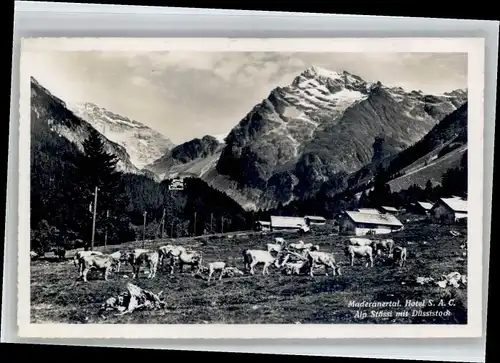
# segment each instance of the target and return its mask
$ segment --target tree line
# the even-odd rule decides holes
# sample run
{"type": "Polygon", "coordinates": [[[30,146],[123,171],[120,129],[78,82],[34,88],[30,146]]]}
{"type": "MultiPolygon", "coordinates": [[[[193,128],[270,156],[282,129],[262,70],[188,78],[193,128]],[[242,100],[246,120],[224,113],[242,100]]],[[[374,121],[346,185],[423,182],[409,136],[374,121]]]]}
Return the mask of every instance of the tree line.
{"type": "Polygon", "coordinates": [[[116,171],[117,157],[107,152],[100,134],[94,130],[83,143],[83,152],[74,144],[47,128],[37,130],[37,137],[32,138],[31,179],[31,241],[33,251],[45,251],[54,246],[72,248],[88,245],[92,238],[92,227],[95,192],[97,186],[95,246],[121,243],[144,238],[179,237],[252,229],[256,220],[269,220],[271,215],[322,215],[331,219],[341,211],[361,207],[378,207],[383,204],[401,207],[417,201],[435,201],[439,198],[454,195],[467,196],[467,152],[463,155],[460,165],[445,172],[441,179],[441,185],[435,185],[429,180],[424,188],[414,184],[406,190],[392,192],[388,183],[391,178],[390,171],[380,166],[376,173],[373,184],[368,186],[372,191],[351,189],[338,193],[329,193],[326,189],[316,197],[294,202],[265,211],[247,212],[227,195],[212,188],[198,178],[184,178],[184,190],[169,190],[170,180],[165,180],[159,183],[148,176],[131,174],[116,171]],[[144,212],[146,212],[146,223],[144,227],[144,212]]]}
{"type": "Polygon", "coordinates": [[[316,197],[304,200],[295,201],[286,205],[279,204],[276,208],[257,212],[257,218],[264,220],[269,220],[270,215],[287,215],[292,216],[315,215],[321,215],[327,218],[333,218],[341,212],[362,207],[371,208],[377,208],[383,205],[393,206],[399,208],[406,207],[411,203],[419,201],[428,201],[432,203],[439,199],[454,196],[467,197],[467,178],[468,174],[467,151],[462,156],[460,163],[457,167],[448,169],[442,176],[439,184],[435,184],[429,179],[424,187],[414,184],[407,189],[392,193],[389,182],[394,176],[389,168],[379,165],[372,183],[329,195],[327,190],[323,190],[316,197]]]}
{"type": "Polygon", "coordinates": [[[235,202],[223,193],[212,188],[201,180],[194,178],[184,179],[184,190],[169,190],[170,181],[166,180],[159,183],[147,176],[124,173],[116,170],[118,160],[116,156],[106,151],[102,136],[94,129],[83,143],[83,152],[74,144],[47,128],[41,128],[32,139],[31,160],[31,207],[30,220],[32,249],[42,253],[55,246],[70,248],[88,246],[92,238],[95,191],[97,186],[97,199],[94,235],[95,245],[116,244],[143,238],[150,239],[161,237],[180,237],[215,232],[241,230],[247,229],[253,221],[251,214],[247,213],[235,202]],[[146,212],[146,222],[144,230],[144,212],[146,212]]]}

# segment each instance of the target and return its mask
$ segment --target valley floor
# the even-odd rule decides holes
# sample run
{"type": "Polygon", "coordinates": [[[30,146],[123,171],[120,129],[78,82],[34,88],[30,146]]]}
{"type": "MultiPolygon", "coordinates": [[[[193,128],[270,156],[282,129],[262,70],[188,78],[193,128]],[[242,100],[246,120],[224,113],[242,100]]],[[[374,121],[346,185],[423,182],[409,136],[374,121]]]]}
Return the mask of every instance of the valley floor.
{"type": "MultiPolygon", "coordinates": [[[[360,260],[351,268],[341,250],[346,238],[316,231],[302,240],[319,244],[323,251],[335,251],[337,260],[342,262],[342,276],[333,277],[320,274],[312,278],[308,276],[284,276],[272,267],[269,276],[262,276],[259,267],[255,276],[234,277],[208,283],[205,279],[193,277],[189,271],[181,275],[177,272],[171,276],[160,268],[155,279],[149,280],[143,275],[132,283],[156,293],[162,290],[167,306],[166,310],[152,311],[136,311],[131,314],[116,316],[112,313],[100,313],[99,308],[104,301],[125,291],[131,272],[130,267],[124,264],[120,274],[112,274],[109,281],[104,281],[99,273],[89,274],[89,283],[77,281],[78,272],[71,259],[63,262],[35,261],[31,263],[31,322],[36,323],[114,323],[172,324],[193,324],[208,323],[229,324],[358,323],[380,324],[401,323],[426,324],[467,324],[467,292],[465,288],[441,287],[434,285],[416,285],[417,276],[440,279],[441,275],[457,271],[462,274],[467,274],[466,259],[460,246],[466,239],[466,228],[414,222],[407,224],[405,230],[392,236],[397,245],[407,246],[408,252],[407,266],[401,268],[384,265],[383,260],[376,260],[374,269],[366,268],[360,260]],[[403,305],[407,299],[415,300],[430,299],[447,301],[454,298],[457,303],[454,307],[425,307],[423,311],[435,310],[451,312],[449,316],[433,317],[411,316],[412,308],[357,308],[348,306],[350,301],[393,301],[399,299],[403,305]],[[373,317],[369,314],[373,311],[410,311],[410,317],[373,317]],[[451,236],[450,229],[461,233],[460,237],[451,236]],[[360,318],[359,312],[365,312],[369,315],[360,318]]],[[[224,261],[243,270],[242,249],[247,248],[263,248],[274,239],[270,235],[239,236],[208,241],[207,245],[195,247],[203,252],[205,262],[224,261]]],[[[293,243],[299,241],[299,236],[283,234],[284,238],[293,243]]],[[[123,245],[110,247],[107,252],[123,249],[123,245]]],[[[195,245],[195,240],[187,241],[181,243],[195,245]]],[[[157,242],[146,247],[165,244],[157,242]]]]}

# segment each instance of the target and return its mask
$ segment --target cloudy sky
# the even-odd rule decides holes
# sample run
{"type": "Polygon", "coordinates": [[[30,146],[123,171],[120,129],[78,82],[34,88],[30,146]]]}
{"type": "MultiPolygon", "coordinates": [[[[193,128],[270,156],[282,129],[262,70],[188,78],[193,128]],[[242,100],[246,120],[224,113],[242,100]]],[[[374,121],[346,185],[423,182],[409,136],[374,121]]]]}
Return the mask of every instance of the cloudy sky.
{"type": "Polygon", "coordinates": [[[467,86],[467,55],[458,53],[382,53],[378,54],[358,53],[320,53],[212,52],[144,52],[140,53],[89,51],[38,51],[26,54],[30,72],[41,84],[66,102],[93,102],[114,112],[141,122],[161,132],[175,143],[179,143],[208,134],[215,135],[227,134],[250,110],[254,105],[266,98],[274,87],[287,85],[303,70],[314,65],[337,71],[346,70],[361,77],[367,81],[380,81],[385,84],[432,93],[440,93],[467,86]]]}

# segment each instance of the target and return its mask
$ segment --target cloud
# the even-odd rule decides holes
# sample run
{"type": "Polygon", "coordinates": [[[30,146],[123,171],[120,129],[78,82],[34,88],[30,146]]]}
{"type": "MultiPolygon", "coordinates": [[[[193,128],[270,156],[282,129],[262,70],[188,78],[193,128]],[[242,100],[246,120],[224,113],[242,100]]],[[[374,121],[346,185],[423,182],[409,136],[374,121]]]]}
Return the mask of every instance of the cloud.
{"type": "Polygon", "coordinates": [[[88,51],[83,52],[48,52],[26,53],[31,74],[54,94],[67,102],[92,102],[115,112],[134,119],[158,130],[177,143],[208,134],[217,135],[226,134],[259,102],[266,98],[273,88],[287,85],[303,70],[314,65],[338,71],[346,70],[358,75],[368,81],[380,81],[386,84],[436,93],[467,87],[467,54],[385,53],[303,53],[245,52],[109,52],[88,51]]]}

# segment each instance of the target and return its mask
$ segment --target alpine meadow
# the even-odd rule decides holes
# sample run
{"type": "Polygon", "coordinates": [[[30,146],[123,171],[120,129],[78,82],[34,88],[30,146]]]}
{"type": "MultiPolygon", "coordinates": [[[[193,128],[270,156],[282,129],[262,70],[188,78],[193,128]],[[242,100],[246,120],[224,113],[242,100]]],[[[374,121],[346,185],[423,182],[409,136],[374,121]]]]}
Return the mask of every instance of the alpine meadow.
{"type": "Polygon", "coordinates": [[[47,51],[32,55],[30,73],[31,101],[30,259],[31,323],[111,324],[467,324],[467,270],[468,122],[467,53],[393,53],[177,52],[47,51]]]}

